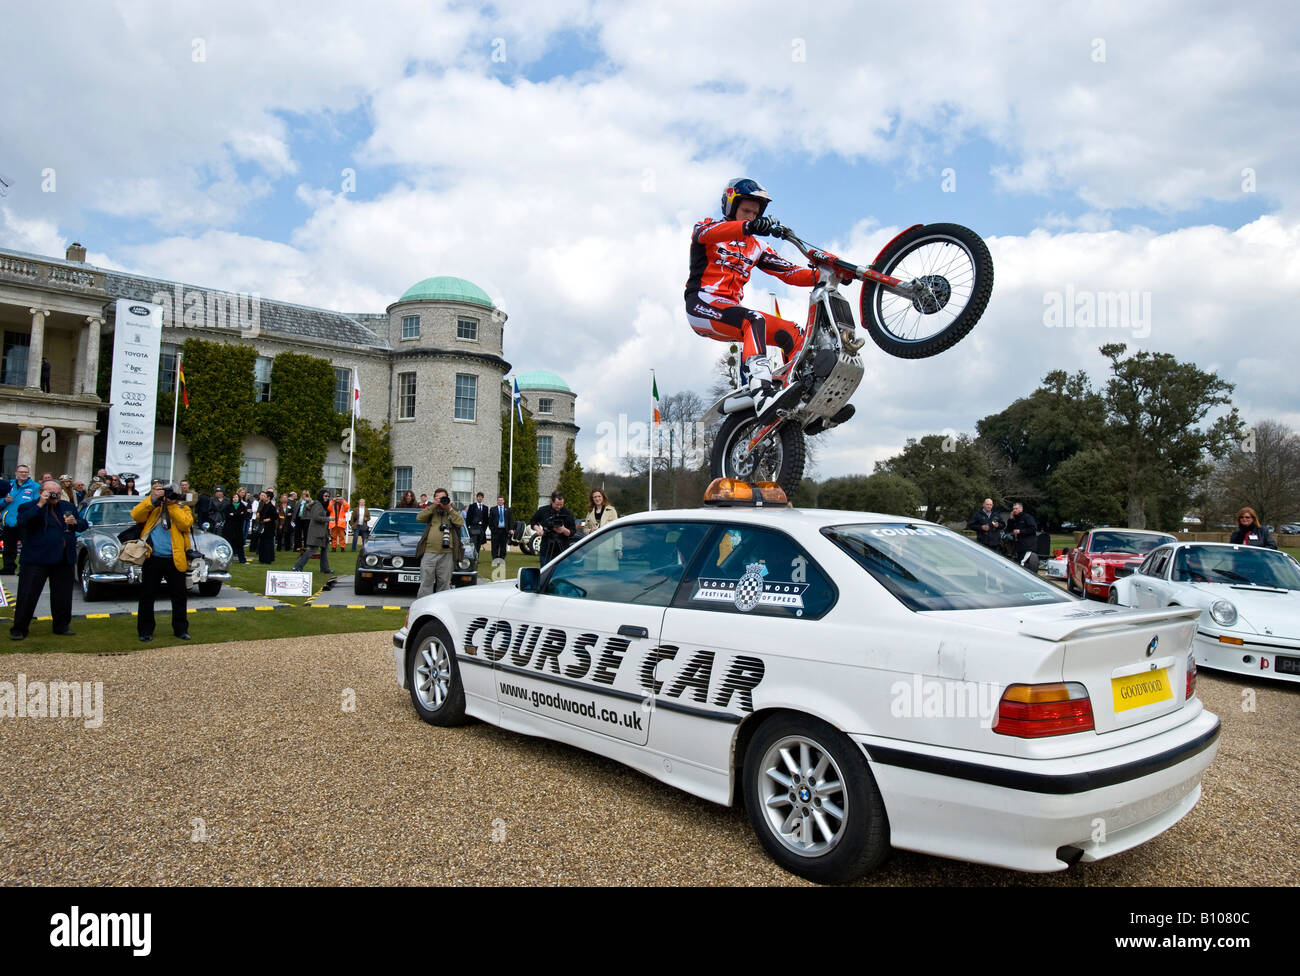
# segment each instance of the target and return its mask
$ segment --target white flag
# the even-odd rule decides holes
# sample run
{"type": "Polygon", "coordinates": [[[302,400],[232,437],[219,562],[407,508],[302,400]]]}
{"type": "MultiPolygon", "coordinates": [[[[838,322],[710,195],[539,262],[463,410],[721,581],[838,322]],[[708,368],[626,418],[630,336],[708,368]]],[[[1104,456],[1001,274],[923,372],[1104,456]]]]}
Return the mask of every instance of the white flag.
{"type": "Polygon", "coordinates": [[[353,369],[352,409],[353,415],[359,418],[359,411],[360,395],[358,371],[353,369]]]}

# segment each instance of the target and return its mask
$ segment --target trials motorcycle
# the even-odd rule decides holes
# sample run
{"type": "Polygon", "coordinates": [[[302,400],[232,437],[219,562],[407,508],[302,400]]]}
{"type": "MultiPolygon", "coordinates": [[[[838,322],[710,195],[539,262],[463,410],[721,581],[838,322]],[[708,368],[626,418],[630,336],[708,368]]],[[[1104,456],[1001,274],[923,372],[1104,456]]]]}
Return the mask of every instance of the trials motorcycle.
{"type": "Polygon", "coordinates": [[[988,305],[993,283],[993,263],[987,246],[976,233],[960,225],[942,223],[909,227],[886,244],[869,267],[855,266],[799,239],[789,228],[778,225],[771,234],[791,243],[806,257],[818,276],[810,294],[807,319],[786,362],[772,372],[777,383],[798,383],[800,399],[759,422],[742,371],[741,386],[718,400],[701,418],[706,428],[722,422],[714,437],[711,458],[712,476],[751,481],[776,481],[792,498],[804,474],[806,438],[845,423],[856,411],[850,400],[864,376],[862,357],[844,344],[856,334],[851,303],[839,293],[840,286],[861,280],[860,315],[869,337],[888,354],[908,360],[933,356],[951,347],[970,332],[988,305]]]}

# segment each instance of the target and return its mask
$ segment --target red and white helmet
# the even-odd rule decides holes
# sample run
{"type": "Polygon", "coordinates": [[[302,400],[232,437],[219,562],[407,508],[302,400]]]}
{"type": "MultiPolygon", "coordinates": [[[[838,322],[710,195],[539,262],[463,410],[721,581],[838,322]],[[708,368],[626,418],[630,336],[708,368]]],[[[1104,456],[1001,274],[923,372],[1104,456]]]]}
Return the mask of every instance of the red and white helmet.
{"type": "Polygon", "coordinates": [[[771,197],[763,187],[756,181],[749,178],[742,177],[733,179],[728,183],[724,189],[721,200],[721,208],[723,216],[727,220],[735,219],[736,208],[741,201],[747,199],[756,201],[760,207],[760,217],[771,201],[771,197]]]}

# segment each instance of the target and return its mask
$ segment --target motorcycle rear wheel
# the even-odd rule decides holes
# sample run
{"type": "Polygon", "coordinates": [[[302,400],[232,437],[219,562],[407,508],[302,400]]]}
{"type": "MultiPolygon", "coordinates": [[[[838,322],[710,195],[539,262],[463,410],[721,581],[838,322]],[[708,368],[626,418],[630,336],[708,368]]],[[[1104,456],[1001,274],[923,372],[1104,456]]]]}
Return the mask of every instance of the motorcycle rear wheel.
{"type": "Polygon", "coordinates": [[[796,423],[783,422],[772,437],[765,441],[753,455],[745,450],[745,445],[758,429],[758,421],[752,412],[744,411],[729,415],[720,428],[714,441],[711,462],[712,476],[733,478],[749,482],[774,481],[792,498],[802,479],[806,457],[806,446],[803,432],[796,423]]]}
{"type": "Polygon", "coordinates": [[[873,268],[893,277],[925,284],[925,290],[912,299],[899,296],[872,282],[864,282],[860,299],[861,321],[873,340],[884,351],[897,357],[913,359],[931,357],[953,346],[971,331],[987,307],[993,284],[993,262],[984,240],[968,228],[954,224],[934,224],[917,227],[894,240],[873,268]]]}

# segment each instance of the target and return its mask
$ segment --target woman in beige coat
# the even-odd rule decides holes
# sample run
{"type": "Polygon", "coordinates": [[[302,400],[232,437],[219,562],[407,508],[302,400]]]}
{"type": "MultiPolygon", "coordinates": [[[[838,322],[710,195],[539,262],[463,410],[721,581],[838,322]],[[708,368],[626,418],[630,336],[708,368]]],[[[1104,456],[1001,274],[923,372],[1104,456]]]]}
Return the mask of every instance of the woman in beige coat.
{"type": "MultiPolygon", "coordinates": [[[[589,495],[590,508],[585,520],[584,535],[589,534],[617,519],[619,514],[608,502],[602,491],[594,488],[589,495]]],[[[621,546],[611,549],[603,545],[598,552],[595,568],[599,571],[614,571],[618,569],[618,561],[622,556],[621,546]]]]}

